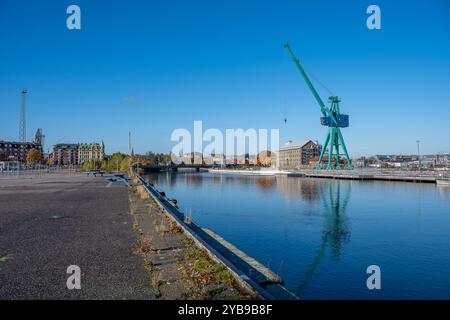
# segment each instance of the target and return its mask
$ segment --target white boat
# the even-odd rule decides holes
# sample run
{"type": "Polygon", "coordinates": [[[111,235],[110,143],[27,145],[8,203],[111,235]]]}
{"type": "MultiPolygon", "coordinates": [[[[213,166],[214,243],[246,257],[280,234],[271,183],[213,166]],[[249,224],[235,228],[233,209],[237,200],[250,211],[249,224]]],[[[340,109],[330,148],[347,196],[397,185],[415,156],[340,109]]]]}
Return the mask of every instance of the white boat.
{"type": "Polygon", "coordinates": [[[436,184],[440,186],[450,186],[450,179],[448,178],[439,178],[437,179],[436,180],[436,184]]]}

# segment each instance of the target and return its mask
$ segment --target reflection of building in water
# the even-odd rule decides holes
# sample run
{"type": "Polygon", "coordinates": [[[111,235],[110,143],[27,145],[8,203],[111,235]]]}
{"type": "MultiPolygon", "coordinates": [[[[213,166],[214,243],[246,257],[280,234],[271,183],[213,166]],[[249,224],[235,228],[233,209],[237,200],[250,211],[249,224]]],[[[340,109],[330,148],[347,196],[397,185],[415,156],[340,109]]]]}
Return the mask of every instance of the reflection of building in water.
{"type": "Polygon", "coordinates": [[[299,199],[307,201],[317,201],[318,197],[318,185],[327,182],[324,180],[313,179],[307,178],[298,178],[294,177],[276,176],[276,182],[277,188],[283,196],[287,199],[292,200],[299,199]]]}
{"type": "Polygon", "coordinates": [[[186,185],[188,185],[201,186],[203,183],[203,178],[201,175],[186,173],[184,173],[180,174],[184,177],[184,181],[186,185]]]}
{"type": "Polygon", "coordinates": [[[328,247],[331,251],[331,255],[333,259],[338,259],[341,253],[341,247],[342,243],[349,242],[351,232],[348,220],[345,214],[346,209],[350,194],[350,183],[337,180],[327,180],[328,183],[323,185],[319,185],[319,192],[326,214],[326,216],[320,243],[315,257],[308,267],[299,285],[296,293],[300,295],[313,275],[316,269],[319,265],[328,247]],[[347,187],[345,191],[341,191],[341,184],[344,185],[344,182],[347,187]]]}
{"type": "Polygon", "coordinates": [[[164,188],[164,186],[168,186],[172,187],[176,185],[177,183],[177,178],[180,176],[176,174],[171,172],[161,172],[159,173],[148,173],[144,176],[148,182],[150,182],[154,184],[159,187],[164,188]]]}
{"type": "Polygon", "coordinates": [[[222,184],[222,175],[212,175],[211,178],[212,183],[216,185],[218,185],[222,184]]]}
{"type": "Polygon", "coordinates": [[[450,188],[447,186],[439,186],[437,187],[439,196],[441,200],[443,200],[447,199],[450,195],[450,188]]]}
{"type": "Polygon", "coordinates": [[[167,172],[162,175],[166,177],[165,178],[166,184],[172,187],[174,187],[176,185],[178,176],[176,173],[171,172],[167,172]]]}
{"type": "Polygon", "coordinates": [[[245,186],[246,187],[253,184],[253,178],[252,176],[236,175],[223,175],[224,183],[231,185],[241,186],[245,186]]]}
{"type": "Polygon", "coordinates": [[[255,186],[262,190],[263,191],[268,191],[272,189],[276,186],[276,177],[272,176],[254,176],[255,186]]]}

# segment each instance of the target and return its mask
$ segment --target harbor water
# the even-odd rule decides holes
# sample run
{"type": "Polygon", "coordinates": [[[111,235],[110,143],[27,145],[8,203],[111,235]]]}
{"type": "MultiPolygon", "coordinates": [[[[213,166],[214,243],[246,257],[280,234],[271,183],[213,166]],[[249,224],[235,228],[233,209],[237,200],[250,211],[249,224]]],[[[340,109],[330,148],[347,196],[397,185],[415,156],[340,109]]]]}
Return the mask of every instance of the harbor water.
{"type": "Polygon", "coordinates": [[[287,288],[303,299],[450,299],[450,188],[424,183],[337,180],[312,178],[201,173],[164,172],[146,175],[146,179],[154,184],[169,197],[177,199],[179,208],[191,217],[198,224],[212,230],[281,276],[287,288]],[[381,289],[369,290],[366,283],[369,276],[366,269],[371,265],[378,265],[381,271],[381,289]]]}

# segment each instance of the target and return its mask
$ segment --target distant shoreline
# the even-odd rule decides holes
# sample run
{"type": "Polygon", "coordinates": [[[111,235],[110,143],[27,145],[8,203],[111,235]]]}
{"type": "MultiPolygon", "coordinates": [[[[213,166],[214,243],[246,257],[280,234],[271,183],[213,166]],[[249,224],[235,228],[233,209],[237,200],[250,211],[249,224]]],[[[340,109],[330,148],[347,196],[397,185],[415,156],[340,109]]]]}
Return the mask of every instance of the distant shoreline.
{"type": "Polygon", "coordinates": [[[270,170],[255,170],[235,169],[208,169],[208,172],[212,173],[229,174],[239,174],[256,175],[271,176],[279,174],[287,174],[287,172],[282,171],[274,169],[270,170]]]}

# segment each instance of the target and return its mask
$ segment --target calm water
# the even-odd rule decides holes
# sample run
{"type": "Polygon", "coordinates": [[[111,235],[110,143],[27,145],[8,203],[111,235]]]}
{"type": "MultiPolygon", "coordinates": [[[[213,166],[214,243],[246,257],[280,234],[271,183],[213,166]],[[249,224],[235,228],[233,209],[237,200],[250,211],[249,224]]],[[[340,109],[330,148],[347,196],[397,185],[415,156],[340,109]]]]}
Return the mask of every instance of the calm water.
{"type": "Polygon", "coordinates": [[[355,181],[265,176],[220,175],[205,173],[163,173],[147,176],[153,182],[170,197],[177,199],[180,209],[191,214],[193,219],[200,225],[211,229],[282,276],[288,289],[305,299],[450,299],[450,188],[427,184],[355,181]],[[366,268],[373,264],[381,266],[381,290],[368,290],[366,286],[366,268]]]}

